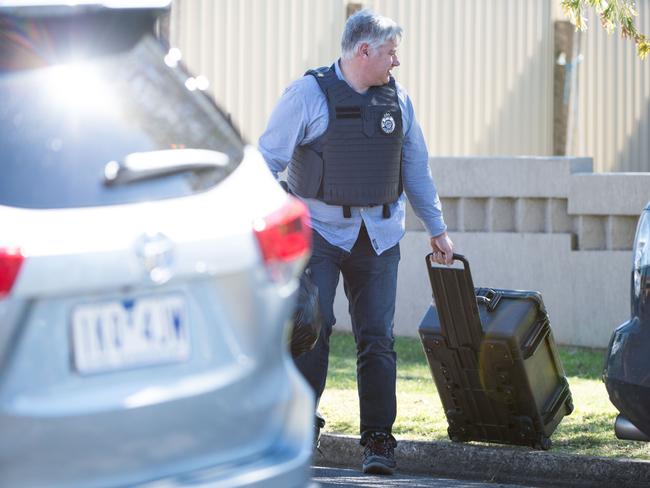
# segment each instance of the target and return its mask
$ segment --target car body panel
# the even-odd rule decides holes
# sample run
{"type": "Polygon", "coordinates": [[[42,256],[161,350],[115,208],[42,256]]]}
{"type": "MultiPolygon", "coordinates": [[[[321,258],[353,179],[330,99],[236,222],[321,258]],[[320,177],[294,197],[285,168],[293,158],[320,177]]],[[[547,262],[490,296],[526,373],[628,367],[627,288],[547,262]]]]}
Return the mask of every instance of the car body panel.
{"type": "MultiPolygon", "coordinates": [[[[13,356],[0,381],[0,427],[4,439],[12,439],[0,451],[2,485],[50,480],[52,486],[74,484],[73,480],[85,472],[111,486],[116,472],[129,483],[147,479],[151,470],[162,476],[186,470],[206,468],[218,460],[223,463],[249,458],[271,449],[287,422],[286,415],[296,389],[302,394],[302,403],[309,405],[309,394],[282,352],[286,346],[285,323],[294,302],[283,298],[295,293],[296,279],[281,288],[269,281],[251,232],[252,222],[269,211],[269,202],[283,203],[287,197],[277,184],[269,185],[270,174],[256,151],[250,148],[240,167],[215,189],[193,197],[119,206],[56,210],[30,210],[2,207],[0,214],[12,230],[12,245],[20,243],[26,257],[11,297],[22,310],[13,334],[5,337],[5,354],[13,356]],[[85,376],[73,371],[69,314],[79,304],[171,293],[183,296],[188,304],[192,351],[189,361],[85,376]],[[138,259],[134,243],[143,230],[143,225],[168,236],[176,250],[170,279],[163,284],[153,283],[138,259]],[[229,209],[211,220],[211,209],[229,209]],[[242,182],[258,181],[242,193],[242,182]]],[[[1,322],[10,329],[8,306],[1,322]]],[[[306,423],[311,430],[311,418],[305,414],[306,423]]]]}
{"type": "Polygon", "coordinates": [[[64,15],[68,16],[75,15],[82,11],[105,9],[134,10],[132,9],[164,10],[170,7],[172,0],[106,0],[102,1],[92,0],[77,0],[66,2],[61,2],[61,0],[0,0],[0,6],[15,15],[26,17],[40,17],[50,15],[64,15]]]}
{"type": "MultiPolygon", "coordinates": [[[[634,262],[638,256],[634,256],[631,277],[631,319],[617,327],[613,334],[608,348],[603,375],[603,379],[606,385],[610,400],[627,420],[644,434],[634,434],[634,437],[650,439],[650,356],[648,352],[650,348],[650,266],[646,257],[645,264],[636,269],[634,262]],[[635,284],[635,273],[638,280],[635,284]]],[[[641,227],[650,225],[650,202],[642,212],[635,238],[635,253],[639,244],[640,235],[642,231],[641,227]]],[[[643,251],[647,254],[650,250],[645,243],[643,251]]],[[[648,234],[648,228],[643,231],[648,234]]]]}

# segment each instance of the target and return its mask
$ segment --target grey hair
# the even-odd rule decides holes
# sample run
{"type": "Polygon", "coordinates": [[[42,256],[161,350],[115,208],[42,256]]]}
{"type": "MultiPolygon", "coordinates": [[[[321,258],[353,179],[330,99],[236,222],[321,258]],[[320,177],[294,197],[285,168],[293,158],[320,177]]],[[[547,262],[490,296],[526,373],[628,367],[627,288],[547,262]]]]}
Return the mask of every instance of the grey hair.
{"type": "Polygon", "coordinates": [[[342,59],[348,59],[353,57],[355,51],[360,43],[368,43],[372,48],[376,48],[385,42],[389,40],[398,42],[402,38],[403,29],[394,21],[387,17],[381,16],[368,9],[363,9],[350,16],[345,25],[341,43],[342,59]]]}

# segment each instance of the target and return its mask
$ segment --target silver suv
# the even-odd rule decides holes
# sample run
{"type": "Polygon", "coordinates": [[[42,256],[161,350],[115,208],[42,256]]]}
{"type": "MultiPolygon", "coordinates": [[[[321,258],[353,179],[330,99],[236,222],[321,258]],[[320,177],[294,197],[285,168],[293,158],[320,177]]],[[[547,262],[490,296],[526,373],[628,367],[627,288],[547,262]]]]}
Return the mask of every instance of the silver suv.
{"type": "Polygon", "coordinates": [[[306,207],[279,188],[257,151],[244,143],[227,119],[179,62],[177,51],[168,51],[152,34],[157,14],[168,5],[167,1],[78,3],[75,7],[0,0],[0,451],[0,487],[210,486],[302,487],[309,484],[314,408],[311,394],[290,359],[286,342],[288,321],[294,304],[297,279],[309,255],[310,237],[306,207]],[[111,4],[129,5],[128,9],[110,8],[111,4]]]}

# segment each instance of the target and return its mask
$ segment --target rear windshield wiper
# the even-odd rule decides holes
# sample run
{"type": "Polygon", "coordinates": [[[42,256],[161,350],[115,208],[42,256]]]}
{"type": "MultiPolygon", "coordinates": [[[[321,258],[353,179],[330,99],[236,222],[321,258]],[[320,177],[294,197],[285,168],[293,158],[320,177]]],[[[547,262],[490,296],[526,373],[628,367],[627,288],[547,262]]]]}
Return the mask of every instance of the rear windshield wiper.
{"type": "Polygon", "coordinates": [[[166,150],[132,153],[126,156],[123,161],[109,161],[104,168],[104,185],[111,185],[125,184],[142,180],[152,179],[185,172],[202,172],[208,170],[222,170],[229,165],[230,159],[228,155],[217,151],[197,149],[172,149],[166,150]]]}

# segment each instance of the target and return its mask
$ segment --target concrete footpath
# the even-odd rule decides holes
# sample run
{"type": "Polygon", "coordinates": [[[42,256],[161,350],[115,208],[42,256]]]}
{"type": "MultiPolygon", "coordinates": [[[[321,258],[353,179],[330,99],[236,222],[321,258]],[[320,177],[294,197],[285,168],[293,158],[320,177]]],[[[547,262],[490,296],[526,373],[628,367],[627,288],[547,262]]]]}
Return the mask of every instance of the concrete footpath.
{"type": "MultiPolygon", "coordinates": [[[[496,482],[523,483],[530,485],[545,487],[551,486],[556,487],[650,488],[650,461],[642,461],[561,454],[550,451],[538,451],[525,448],[497,445],[491,446],[441,441],[429,442],[400,440],[396,452],[398,471],[408,473],[496,482]]],[[[357,437],[324,433],[321,437],[320,452],[314,454],[314,465],[360,468],[362,450],[357,437]]]]}

